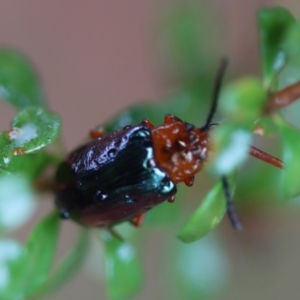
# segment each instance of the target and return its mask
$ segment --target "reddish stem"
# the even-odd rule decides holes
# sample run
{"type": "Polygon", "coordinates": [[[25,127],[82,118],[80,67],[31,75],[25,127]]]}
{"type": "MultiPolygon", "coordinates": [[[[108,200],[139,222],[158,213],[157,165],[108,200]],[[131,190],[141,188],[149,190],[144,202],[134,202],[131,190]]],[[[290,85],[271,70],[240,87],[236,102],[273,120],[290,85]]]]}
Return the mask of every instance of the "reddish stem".
{"type": "Polygon", "coordinates": [[[265,113],[267,114],[277,110],[286,106],[294,102],[298,99],[300,98],[300,82],[297,82],[275,93],[269,98],[265,108],[265,113]]]}
{"type": "Polygon", "coordinates": [[[269,154],[268,154],[261,150],[253,146],[251,146],[249,153],[252,156],[265,162],[270,164],[274,166],[282,169],[284,168],[284,164],[282,161],[275,157],[269,154]]]}

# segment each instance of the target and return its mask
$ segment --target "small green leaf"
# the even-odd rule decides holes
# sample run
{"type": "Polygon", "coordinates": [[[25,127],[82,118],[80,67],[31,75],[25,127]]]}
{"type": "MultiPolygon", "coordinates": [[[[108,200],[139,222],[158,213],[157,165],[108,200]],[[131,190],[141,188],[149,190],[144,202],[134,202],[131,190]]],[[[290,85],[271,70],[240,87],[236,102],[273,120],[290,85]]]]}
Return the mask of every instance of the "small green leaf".
{"type": "Polygon", "coordinates": [[[108,236],[104,240],[107,254],[106,257],[106,275],[108,290],[109,300],[119,300],[131,298],[135,294],[137,293],[141,286],[142,282],[142,272],[140,264],[137,257],[136,251],[130,243],[121,242],[115,238],[108,236]]]}
{"type": "Polygon", "coordinates": [[[159,124],[163,123],[163,119],[164,113],[156,107],[156,104],[142,103],[129,108],[124,110],[108,121],[104,126],[105,132],[111,132],[117,130],[124,127],[124,126],[131,125],[139,124],[145,117],[155,124],[159,124]]]}
{"type": "Polygon", "coordinates": [[[86,229],[82,228],[81,233],[77,242],[72,248],[69,252],[59,264],[56,270],[52,273],[50,277],[40,289],[36,293],[32,299],[41,299],[42,296],[55,292],[57,290],[68,281],[80,266],[81,266],[87,252],[89,244],[88,233],[86,229]]]}
{"type": "Polygon", "coordinates": [[[15,155],[20,155],[36,151],[50,144],[56,139],[59,134],[61,126],[61,120],[59,116],[40,108],[30,107],[19,112],[14,118],[11,123],[11,129],[9,132],[0,134],[0,158],[1,156],[0,165],[3,169],[9,162],[11,157],[15,155]]]}
{"type": "Polygon", "coordinates": [[[204,5],[201,1],[179,1],[173,2],[164,10],[162,15],[158,21],[160,28],[158,32],[157,45],[158,50],[161,57],[161,63],[169,72],[172,76],[176,75],[188,81],[198,79],[211,64],[215,60],[216,54],[219,48],[218,46],[222,37],[216,29],[215,23],[211,17],[212,13],[209,7],[204,5]],[[210,37],[207,39],[207,32],[210,32],[210,37]]]}
{"type": "Polygon", "coordinates": [[[292,24],[287,32],[285,40],[285,50],[288,56],[289,62],[289,64],[295,64],[299,69],[300,63],[299,53],[300,49],[300,23],[298,20],[297,22],[292,24]]]}
{"type": "Polygon", "coordinates": [[[7,158],[5,162],[2,167],[6,172],[14,174],[18,173],[23,175],[30,180],[36,179],[49,164],[54,162],[54,158],[43,150],[36,153],[30,153],[26,155],[22,155],[14,156],[7,158]]]}
{"type": "Polygon", "coordinates": [[[44,109],[40,108],[28,108],[19,112],[14,118],[11,123],[12,132],[8,134],[12,142],[18,147],[24,147],[25,154],[34,151],[35,151],[52,143],[57,137],[60,131],[61,127],[61,120],[59,116],[44,109]]]}
{"type": "Polygon", "coordinates": [[[283,190],[283,196],[287,199],[295,197],[300,194],[300,183],[299,179],[300,169],[300,131],[289,124],[283,119],[278,115],[274,115],[274,120],[280,129],[283,151],[283,159],[285,166],[282,176],[283,190]]]}
{"type": "Polygon", "coordinates": [[[156,226],[165,226],[169,224],[174,223],[180,216],[182,212],[184,200],[184,198],[186,195],[187,190],[184,186],[180,186],[176,195],[174,203],[171,203],[167,201],[148,211],[146,215],[145,221],[145,225],[156,226]]]}
{"type": "Polygon", "coordinates": [[[172,114],[192,124],[200,125],[201,119],[203,119],[203,124],[208,111],[207,102],[209,102],[209,96],[211,93],[211,87],[205,79],[193,84],[188,87],[180,89],[168,96],[153,103],[147,102],[135,105],[123,111],[112,118],[104,125],[105,132],[110,132],[122,128],[127,125],[132,125],[139,124],[143,119],[147,118],[156,125],[163,124],[165,114],[172,114]]]}
{"type": "Polygon", "coordinates": [[[162,267],[165,293],[169,293],[163,299],[179,300],[186,299],[193,300],[206,299],[222,299],[222,294],[227,287],[231,280],[230,271],[230,265],[226,254],[226,250],[220,241],[220,238],[211,233],[200,240],[188,245],[175,241],[169,245],[168,251],[163,260],[164,264],[162,267]]]}
{"type": "Polygon", "coordinates": [[[295,22],[297,23],[293,23],[287,31],[284,41],[284,51],[287,57],[287,62],[286,64],[280,73],[278,77],[279,83],[279,89],[284,88],[300,80],[300,59],[299,55],[300,47],[300,21],[295,22]]]}
{"type": "Polygon", "coordinates": [[[284,39],[287,31],[295,22],[294,18],[289,11],[281,7],[274,7],[272,8],[263,8],[258,11],[258,21],[259,29],[260,47],[261,57],[263,69],[264,86],[268,89],[270,88],[274,77],[280,69],[284,66],[287,61],[287,55],[284,49],[284,39]]]}
{"type": "Polygon", "coordinates": [[[54,259],[58,239],[59,231],[59,226],[60,222],[56,211],[43,220],[36,226],[31,234],[29,239],[26,245],[26,251],[27,279],[28,280],[25,290],[27,295],[30,295],[36,291],[48,278],[54,259]]]}
{"type": "Polygon", "coordinates": [[[21,245],[15,241],[14,240],[6,239],[1,239],[0,242],[0,298],[10,300],[7,296],[6,292],[5,292],[7,287],[13,279],[10,277],[12,276],[10,267],[13,262],[18,262],[22,254],[23,250],[21,245]]]}
{"type": "MultiPolygon", "coordinates": [[[[237,189],[235,194],[235,198],[238,205],[245,207],[256,207],[260,209],[268,205],[272,207],[276,206],[278,204],[282,205],[282,186],[278,184],[281,180],[283,170],[278,169],[273,166],[257,160],[254,158],[249,158],[249,163],[246,168],[244,172],[240,172],[238,180],[238,184],[237,189]]],[[[273,145],[273,153],[276,157],[278,147],[273,145]],[[274,151],[276,147],[276,151],[274,151]]]]}
{"type": "Polygon", "coordinates": [[[252,132],[262,136],[271,136],[275,135],[278,131],[278,129],[271,118],[267,117],[262,117],[257,120],[254,123],[252,132]]]}
{"type": "Polygon", "coordinates": [[[210,155],[210,159],[208,162],[208,166],[210,170],[214,173],[222,176],[228,174],[232,171],[237,167],[247,158],[252,139],[252,134],[246,129],[229,123],[225,123],[218,127],[213,130],[211,139],[212,143],[212,147],[213,151],[210,155]]]}
{"type": "Polygon", "coordinates": [[[5,266],[7,277],[4,281],[4,283],[0,289],[0,298],[10,300],[20,299],[24,299],[24,290],[23,286],[24,282],[24,268],[23,268],[25,260],[25,252],[23,247],[16,242],[15,241],[15,245],[17,249],[17,255],[15,255],[14,259],[7,261],[7,265],[5,266]]]}
{"type": "Polygon", "coordinates": [[[182,241],[186,243],[190,243],[196,240],[201,238],[213,229],[220,223],[224,216],[226,212],[226,204],[223,187],[221,181],[214,186],[206,196],[204,200],[197,210],[191,216],[183,228],[179,233],[178,238],[182,241]]]}
{"type": "Polygon", "coordinates": [[[43,92],[37,75],[31,63],[21,54],[15,51],[6,49],[2,49],[0,52],[0,97],[7,102],[19,109],[22,109],[29,106],[45,106],[45,101],[43,92]]]}
{"type": "Polygon", "coordinates": [[[22,225],[31,217],[35,210],[36,205],[35,201],[35,197],[30,180],[23,176],[19,175],[12,175],[2,174],[0,177],[0,230],[11,230],[19,227],[22,225]]]}
{"type": "Polygon", "coordinates": [[[227,118],[231,121],[237,124],[244,125],[252,124],[262,113],[264,103],[267,99],[267,95],[260,81],[254,77],[247,77],[235,81],[225,86],[221,94],[219,104],[220,109],[227,118]]]}
{"type": "Polygon", "coordinates": [[[10,265],[10,271],[11,277],[9,282],[6,287],[2,292],[6,297],[2,299],[25,299],[36,292],[45,282],[48,278],[51,266],[53,264],[55,251],[56,249],[59,230],[59,220],[56,212],[54,213],[44,219],[36,226],[31,234],[27,243],[24,248],[20,257],[10,265]]]}

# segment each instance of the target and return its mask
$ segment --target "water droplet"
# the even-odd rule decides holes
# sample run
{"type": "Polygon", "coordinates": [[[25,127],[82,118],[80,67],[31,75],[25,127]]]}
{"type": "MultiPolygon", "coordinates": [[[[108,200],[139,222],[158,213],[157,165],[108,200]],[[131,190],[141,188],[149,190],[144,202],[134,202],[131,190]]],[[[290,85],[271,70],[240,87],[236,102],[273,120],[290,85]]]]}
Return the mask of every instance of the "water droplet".
{"type": "Polygon", "coordinates": [[[126,135],[122,137],[122,142],[125,143],[128,141],[128,136],[126,135]]]}
{"type": "Polygon", "coordinates": [[[61,209],[59,213],[60,213],[60,218],[62,219],[66,219],[70,218],[70,216],[69,212],[65,209],[61,209]]]}
{"type": "Polygon", "coordinates": [[[126,130],[131,128],[133,126],[131,125],[127,125],[123,127],[123,130],[126,130]]]}
{"type": "Polygon", "coordinates": [[[77,181],[76,184],[77,188],[81,188],[83,185],[84,184],[80,181],[77,181]]]}
{"type": "Polygon", "coordinates": [[[114,145],[116,148],[119,148],[121,144],[121,139],[119,138],[115,140],[114,145]]]}
{"type": "Polygon", "coordinates": [[[155,161],[153,159],[149,159],[147,162],[147,166],[148,168],[152,168],[156,166],[155,161]]]}
{"type": "Polygon", "coordinates": [[[109,150],[107,154],[108,154],[108,157],[112,158],[113,156],[114,158],[117,152],[117,149],[115,148],[113,148],[109,150]]]}
{"type": "Polygon", "coordinates": [[[98,203],[99,203],[106,199],[108,196],[107,194],[99,190],[98,190],[95,195],[94,198],[94,200],[98,203]]]}

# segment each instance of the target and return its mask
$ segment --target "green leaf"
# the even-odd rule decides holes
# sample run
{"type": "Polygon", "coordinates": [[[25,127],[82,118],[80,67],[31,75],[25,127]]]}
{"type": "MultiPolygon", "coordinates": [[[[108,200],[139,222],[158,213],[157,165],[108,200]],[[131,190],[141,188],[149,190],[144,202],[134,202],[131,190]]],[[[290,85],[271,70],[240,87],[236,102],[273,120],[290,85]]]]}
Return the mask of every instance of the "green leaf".
{"type": "Polygon", "coordinates": [[[261,118],[255,121],[252,132],[262,136],[273,136],[278,133],[278,129],[271,118],[267,117],[261,117],[261,118]]]}
{"type": "Polygon", "coordinates": [[[287,62],[286,64],[280,73],[278,77],[279,81],[279,89],[286,87],[300,80],[300,59],[299,55],[300,47],[299,42],[300,44],[300,21],[298,20],[297,22],[292,24],[286,33],[284,41],[284,51],[287,57],[287,62]]]}
{"type": "Polygon", "coordinates": [[[201,119],[203,119],[203,123],[209,108],[207,104],[212,89],[207,80],[203,79],[195,84],[189,86],[178,90],[172,94],[153,103],[147,102],[135,105],[123,111],[112,118],[104,125],[105,132],[110,132],[122,128],[127,125],[132,125],[139,124],[145,117],[151,121],[156,125],[163,124],[165,114],[172,114],[192,124],[200,125],[201,119]]]}
{"type": "Polygon", "coordinates": [[[35,293],[42,284],[43,286],[49,275],[51,266],[54,260],[54,256],[56,248],[59,230],[59,220],[56,212],[43,219],[37,226],[36,226],[31,234],[27,243],[25,246],[19,259],[10,264],[10,271],[11,277],[9,283],[1,293],[6,296],[2,299],[23,299],[35,293]]]}
{"type": "Polygon", "coordinates": [[[54,260],[58,238],[59,232],[59,226],[60,222],[58,217],[57,212],[54,212],[39,223],[35,228],[31,234],[29,239],[26,245],[26,262],[28,274],[27,280],[30,279],[26,286],[26,294],[30,295],[36,291],[48,278],[54,260]]]}
{"type": "Polygon", "coordinates": [[[155,207],[147,212],[144,225],[157,226],[165,226],[169,224],[174,223],[180,216],[183,210],[184,198],[186,195],[187,189],[183,186],[179,186],[178,189],[174,203],[171,203],[167,201],[155,207]]]}
{"type": "Polygon", "coordinates": [[[6,172],[14,174],[18,173],[19,174],[23,174],[27,179],[32,180],[36,179],[49,164],[54,162],[54,158],[43,150],[36,153],[30,153],[26,155],[20,155],[11,157],[6,159],[6,163],[2,167],[6,172]]]}
{"type": "Polygon", "coordinates": [[[158,23],[160,27],[158,31],[159,35],[157,39],[157,46],[160,56],[161,63],[169,72],[171,76],[177,76],[183,78],[188,81],[198,79],[216,58],[219,47],[221,36],[217,30],[212,17],[212,13],[209,6],[205,5],[201,2],[197,1],[173,1],[166,8],[158,19],[158,23]],[[210,38],[207,38],[207,32],[210,32],[210,38]]]}
{"type": "Polygon", "coordinates": [[[206,299],[222,299],[222,294],[227,287],[231,280],[230,271],[230,265],[226,254],[226,250],[220,241],[220,238],[211,233],[200,240],[188,245],[179,242],[175,240],[169,246],[169,248],[163,260],[164,263],[162,267],[164,282],[164,290],[167,294],[164,299],[180,300],[185,299],[193,300],[206,299]]]}
{"type": "Polygon", "coordinates": [[[252,139],[252,135],[247,128],[240,127],[230,123],[226,123],[218,127],[213,130],[211,135],[212,149],[214,150],[210,155],[210,159],[207,165],[210,171],[214,173],[222,176],[228,174],[232,171],[237,167],[247,158],[252,139]]]}
{"type": "Polygon", "coordinates": [[[88,249],[89,243],[88,234],[87,229],[81,228],[81,233],[77,242],[72,248],[69,252],[59,264],[56,270],[52,273],[50,277],[45,283],[37,292],[32,299],[41,299],[42,296],[48,294],[55,292],[57,290],[69,280],[80,267],[82,264],[88,249]]]}
{"type": "MultiPolygon", "coordinates": [[[[218,182],[209,192],[204,199],[202,203],[196,210],[189,219],[178,235],[178,238],[182,241],[186,243],[190,243],[201,238],[213,229],[220,223],[224,216],[227,210],[226,203],[223,186],[221,182],[218,182]]],[[[231,175],[230,177],[231,197],[233,197],[235,185],[235,175],[231,175]]]]}
{"type": "Polygon", "coordinates": [[[17,254],[14,259],[8,260],[6,266],[4,266],[6,270],[6,274],[9,276],[5,280],[0,289],[0,298],[2,299],[13,300],[24,299],[24,289],[23,287],[25,279],[24,278],[24,270],[23,266],[25,265],[25,252],[22,246],[17,244],[17,254]]]}
{"type": "Polygon", "coordinates": [[[0,52],[0,97],[5,101],[19,109],[22,109],[29,106],[45,106],[45,98],[37,75],[31,63],[21,54],[13,50],[3,49],[0,52]]]}
{"type": "Polygon", "coordinates": [[[282,144],[283,150],[283,160],[285,164],[285,167],[282,174],[283,192],[283,196],[288,199],[294,197],[298,196],[300,193],[300,184],[299,180],[300,168],[300,131],[289,124],[283,119],[278,115],[274,115],[274,121],[278,126],[280,130],[282,144]]]}
{"type": "Polygon", "coordinates": [[[219,104],[220,109],[227,118],[231,121],[237,124],[241,125],[245,125],[252,124],[261,114],[263,109],[264,103],[267,99],[267,95],[261,83],[257,78],[253,77],[247,77],[235,81],[225,86],[222,92],[220,97],[219,104]]]}
{"type": "Polygon", "coordinates": [[[288,56],[290,65],[291,64],[296,64],[296,68],[300,66],[300,60],[299,55],[300,47],[299,42],[300,44],[300,21],[296,21],[298,22],[292,24],[287,32],[285,40],[285,50],[288,56]]]}
{"type": "Polygon", "coordinates": [[[107,282],[108,294],[110,300],[119,300],[131,298],[135,294],[137,293],[141,286],[142,282],[142,272],[140,264],[137,257],[136,251],[131,244],[125,242],[121,242],[115,238],[110,236],[106,236],[104,240],[107,254],[106,255],[106,278],[107,282]]]}
{"type": "Polygon", "coordinates": [[[32,188],[31,181],[25,177],[20,175],[12,175],[2,174],[0,177],[0,230],[11,230],[19,227],[25,223],[32,215],[35,210],[36,205],[34,192],[32,188]]]}
{"type": "Polygon", "coordinates": [[[272,81],[274,77],[280,69],[284,66],[287,61],[287,55],[284,49],[284,39],[287,31],[295,22],[294,18],[289,11],[281,7],[274,7],[272,8],[263,8],[258,11],[258,20],[259,32],[260,46],[261,58],[263,69],[263,77],[264,85],[267,89],[271,88],[272,81]]]}
{"type": "Polygon", "coordinates": [[[12,279],[11,276],[11,264],[14,262],[18,262],[22,254],[23,250],[21,245],[17,242],[13,240],[9,239],[1,239],[0,242],[0,275],[1,273],[0,280],[0,298],[10,300],[7,296],[5,292],[6,289],[12,279]]]}
{"type": "MultiPolygon", "coordinates": [[[[249,164],[247,164],[247,167],[244,172],[240,172],[238,180],[238,185],[236,190],[235,197],[237,205],[242,206],[247,208],[255,207],[260,209],[267,206],[271,206],[273,208],[278,204],[282,205],[282,187],[280,183],[283,170],[278,169],[273,166],[257,160],[254,158],[249,158],[249,164]]],[[[272,148],[277,150],[280,147],[272,145],[271,150],[272,148]]],[[[277,152],[273,153],[276,156],[277,152]]]]}
{"type": "Polygon", "coordinates": [[[164,114],[161,109],[157,109],[156,104],[142,103],[129,108],[124,110],[108,121],[104,126],[105,132],[111,132],[117,130],[124,127],[124,126],[131,125],[139,124],[145,118],[149,119],[152,123],[159,124],[163,123],[163,118],[164,114]]]}
{"type": "Polygon", "coordinates": [[[19,112],[14,118],[11,123],[11,129],[9,132],[0,134],[0,156],[2,159],[0,162],[0,167],[5,168],[5,165],[9,163],[11,157],[15,155],[20,155],[30,153],[38,150],[52,143],[58,137],[61,127],[61,120],[59,116],[53,113],[47,111],[41,108],[30,107],[19,112]]]}

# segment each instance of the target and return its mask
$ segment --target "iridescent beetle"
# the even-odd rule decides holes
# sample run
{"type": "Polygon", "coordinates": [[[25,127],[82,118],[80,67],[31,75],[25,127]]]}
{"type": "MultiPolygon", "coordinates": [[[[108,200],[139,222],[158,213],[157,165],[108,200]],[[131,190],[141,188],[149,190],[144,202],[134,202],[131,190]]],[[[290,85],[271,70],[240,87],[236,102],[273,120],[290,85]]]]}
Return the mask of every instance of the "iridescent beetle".
{"type": "MultiPolygon", "coordinates": [[[[193,185],[195,175],[200,172],[207,159],[210,148],[209,141],[209,132],[213,124],[212,120],[216,110],[219,92],[226,67],[227,61],[223,60],[217,75],[211,109],[204,126],[198,128],[170,114],[165,116],[164,124],[156,127],[148,119],[144,119],[139,125],[127,126],[122,129],[109,133],[104,133],[100,130],[91,132],[92,140],[74,151],[59,166],[56,177],[57,204],[62,218],[71,218],[86,226],[99,227],[110,227],[116,223],[129,220],[136,226],[141,224],[145,213],[153,207],[167,200],[173,203],[177,190],[176,185],[182,182],[189,186],[193,185]]],[[[240,229],[241,225],[235,213],[230,194],[227,178],[223,175],[222,180],[225,193],[229,218],[234,228],[240,229]]],[[[280,160],[252,146],[249,154],[277,167],[284,166],[280,160]]]]}

